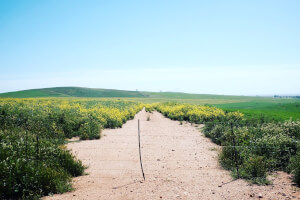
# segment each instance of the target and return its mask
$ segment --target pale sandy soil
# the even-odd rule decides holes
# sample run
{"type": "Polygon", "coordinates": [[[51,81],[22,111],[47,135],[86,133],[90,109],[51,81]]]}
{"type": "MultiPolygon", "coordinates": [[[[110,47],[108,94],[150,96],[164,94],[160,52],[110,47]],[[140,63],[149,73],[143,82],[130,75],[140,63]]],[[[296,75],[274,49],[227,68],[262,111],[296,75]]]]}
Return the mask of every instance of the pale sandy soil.
{"type": "Polygon", "coordinates": [[[72,149],[73,153],[86,165],[90,167],[87,170],[88,175],[75,178],[73,180],[74,191],[67,193],[50,197],[46,197],[43,199],[78,199],[82,200],[97,199],[120,199],[125,200],[134,199],[138,200],[149,199],[230,199],[258,199],[260,193],[264,199],[300,199],[300,193],[299,189],[292,185],[290,178],[286,173],[277,173],[273,178],[273,185],[265,186],[252,185],[242,180],[237,180],[233,181],[228,171],[221,169],[217,159],[218,151],[216,151],[217,146],[202,135],[197,128],[187,123],[180,125],[178,121],[171,121],[155,111],[152,115],[143,111],[136,115],[135,119],[128,122],[119,129],[103,130],[103,137],[99,140],[75,142],[68,144],[68,148],[72,149]],[[141,129],[142,156],[146,180],[147,181],[143,181],[139,162],[137,128],[137,122],[140,118],[141,129]],[[149,114],[152,120],[147,121],[149,114]]]}

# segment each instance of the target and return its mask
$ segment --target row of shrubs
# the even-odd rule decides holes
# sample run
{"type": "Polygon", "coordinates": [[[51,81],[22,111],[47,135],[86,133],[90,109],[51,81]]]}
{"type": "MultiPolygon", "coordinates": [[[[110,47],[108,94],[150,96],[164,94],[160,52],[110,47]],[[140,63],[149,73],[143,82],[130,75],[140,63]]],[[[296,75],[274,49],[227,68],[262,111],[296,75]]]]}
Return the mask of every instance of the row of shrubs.
{"type": "Polygon", "coordinates": [[[72,189],[71,184],[71,177],[82,175],[84,172],[85,166],[70,153],[64,146],[66,138],[78,136],[82,139],[96,139],[100,138],[100,133],[103,128],[112,128],[121,127],[124,122],[134,117],[135,113],[142,109],[142,104],[126,101],[117,100],[69,99],[46,98],[44,99],[0,99],[0,199],[37,199],[44,195],[66,192],[72,189]]]}
{"type": "Polygon", "coordinates": [[[67,150],[59,146],[59,144],[48,139],[43,138],[39,138],[31,132],[16,128],[9,130],[0,130],[0,199],[16,199],[20,198],[25,199],[35,199],[44,195],[48,195],[52,193],[60,193],[68,191],[71,189],[70,180],[72,176],[78,176],[83,174],[85,168],[82,163],[78,160],[67,150]]]}
{"type": "Polygon", "coordinates": [[[300,121],[290,121],[266,123],[258,123],[254,125],[249,124],[247,125],[242,121],[229,121],[229,123],[215,122],[207,122],[203,130],[206,136],[210,138],[216,143],[223,146],[222,152],[220,155],[221,164],[226,168],[232,170],[235,176],[247,179],[257,183],[268,183],[267,177],[268,173],[277,170],[281,170],[292,173],[296,184],[300,185],[300,163],[294,163],[300,160],[299,148],[300,150],[300,121]]]}
{"type": "Polygon", "coordinates": [[[100,139],[100,130],[104,128],[113,128],[120,127],[128,120],[133,118],[138,111],[142,109],[143,105],[141,104],[127,101],[117,100],[97,100],[99,101],[82,99],[79,100],[75,99],[47,99],[0,99],[0,123],[1,129],[9,129],[17,126],[33,132],[40,132],[43,137],[54,138],[70,138],[75,136],[79,136],[83,139],[100,139]]]}
{"type": "MultiPolygon", "coordinates": [[[[236,112],[225,112],[217,108],[209,106],[202,106],[173,103],[162,103],[155,105],[155,109],[167,117],[176,120],[185,120],[194,123],[204,123],[205,125],[203,129],[204,133],[207,137],[211,138],[213,142],[222,146],[222,151],[220,154],[220,161],[223,167],[232,171],[233,176],[247,179],[255,183],[264,184],[268,184],[267,175],[274,170],[283,170],[293,174],[295,183],[300,184],[300,155],[299,151],[300,147],[299,141],[300,139],[300,121],[271,122],[267,123],[259,119],[253,119],[249,120],[244,118],[242,113],[236,112]]],[[[152,106],[149,106],[148,111],[154,110],[152,106]]]]}

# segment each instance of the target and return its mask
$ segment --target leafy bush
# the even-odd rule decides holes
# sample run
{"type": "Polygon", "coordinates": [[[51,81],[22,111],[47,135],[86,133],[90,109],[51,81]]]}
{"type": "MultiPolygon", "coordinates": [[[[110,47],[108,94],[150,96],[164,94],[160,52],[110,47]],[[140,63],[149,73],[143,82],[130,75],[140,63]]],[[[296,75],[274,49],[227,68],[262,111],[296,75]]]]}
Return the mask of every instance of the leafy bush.
{"type": "Polygon", "coordinates": [[[289,121],[285,121],[282,125],[283,128],[286,133],[291,137],[295,137],[296,139],[300,139],[300,122],[298,119],[297,121],[287,120],[289,121]]]}
{"type": "Polygon", "coordinates": [[[232,170],[236,170],[243,162],[243,157],[241,157],[241,155],[240,148],[234,148],[230,146],[226,147],[227,146],[223,147],[222,151],[219,156],[219,161],[220,159],[221,164],[225,169],[232,170]]]}
{"type": "Polygon", "coordinates": [[[165,116],[166,116],[171,119],[176,120],[182,121],[184,120],[189,121],[193,123],[202,123],[207,121],[211,121],[215,120],[222,119],[225,115],[224,111],[218,108],[214,107],[207,106],[191,105],[187,104],[171,103],[164,103],[160,104],[157,104],[155,108],[165,116]]]}
{"type": "Polygon", "coordinates": [[[300,151],[298,151],[296,155],[292,157],[290,161],[289,170],[293,175],[293,179],[295,183],[299,186],[300,186],[300,151]]]}
{"type": "Polygon", "coordinates": [[[217,108],[206,106],[201,106],[173,103],[164,103],[156,105],[156,109],[164,115],[172,119],[181,121],[184,120],[196,123],[205,123],[203,130],[205,136],[211,138],[213,142],[223,146],[222,151],[219,156],[220,161],[223,167],[232,171],[234,176],[236,176],[247,179],[255,183],[264,184],[268,183],[266,177],[267,173],[276,170],[283,170],[287,171],[287,166],[289,165],[290,170],[294,175],[295,182],[299,184],[299,153],[295,156],[296,152],[299,151],[300,127],[300,121],[271,122],[274,121],[261,115],[257,118],[246,118],[239,112],[225,112],[217,108]]]}
{"type": "Polygon", "coordinates": [[[77,176],[82,175],[85,167],[82,165],[81,161],[76,160],[70,152],[59,147],[59,145],[52,141],[42,138],[38,140],[34,134],[15,129],[16,130],[4,131],[0,131],[0,180],[0,196],[2,199],[15,198],[29,198],[29,199],[52,193],[61,193],[71,189],[70,180],[71,176],[77,176]]]}
{"type": "Polygon", "coordinates": [[[248,174],[247,178],[257,177],[261,177],[265,178],[268,170],[268,168],[266,160],[264,156],[260,156],[254,155],[245,160],[243,167],[248,174]]]}
{"type": "Polygon", "coordinates": [[[100,137],[101,126],[97,123],[91,120],[90,122],[83,123],[80,128],[79,131],[80,135],[80,139],[84,140],[89,139],[99,139],[100,137]]]}
{"type": "Polygon", "coordinates": [[[256,147],[254,151],[257,155],[261,155],[266,156],[275,160],[276,162],[274,167],[281,170],[282,169],[284,170],[287,166],[289,162],[291,156],[294,155],[297,149],[297,141],[293,139],[282,133],[278,133],[277,135],[271,135],[266,133],[261,137],[254,140],[253,143],[256,147]]]}
{"type": "Polygon", "coordinates": [[[159,104],[155,103],[152,103],[154,104],[146,104],[144,105],[145,107],[146,112],[148,112],[152,113],[155,109],[155,107],[159,104]]]}
{"type": "Polygon", "coordinates": [[[99,138],[98,133],[92,133],[94,136],[91,137],[91,132],[82,133],[85,131],[94,130],[103,128],[113,128],[120,127],[128,120],[133,118],[135,114],[143,108],[143,104],[120,100],[105,100],[75,99],[6,99],[0,99],[0,126],[2,130],[17,127],[21,127],[29,131],[43,134],[43,137],[51,138],[55,137],[61,139],[77,136],[89,135],[87,138],[99,138]],[[94,127],[97,122],[98,126],[94,127]]]}
{"type": "Polygon", "coordinates": [[[220,124],[216,124],[210,131],[205,131],[206,138],[207,137],[208,137],[212,139],[212,141],[216,143],[217,144],[221,145],[222,141],[223,143],[224,138],[224,134],[226,127],[220,124]]]}
{"type": "Polygon", "coordinates": [[[70,181],[72,176],[78,176],[83,174],[85,168],[80,161],[75,158],[70,152],[61,146],[65,142],[65,138],[70,138],[79,135],[81,139],[99,139],[102,127],[110,128],[121,127],[127,120],[132,119],[137,112],[142,109],[143,105],[138,103],[126,101],[114,100],[72,99],[56,99],[52,98],[30,99],[0,99],[0,199],[16,199],[20,198],[33,199],[52,193],[61,193],[71,189],[70,181]],[[39,139],[37,143],[37,135],[39,139]]]}

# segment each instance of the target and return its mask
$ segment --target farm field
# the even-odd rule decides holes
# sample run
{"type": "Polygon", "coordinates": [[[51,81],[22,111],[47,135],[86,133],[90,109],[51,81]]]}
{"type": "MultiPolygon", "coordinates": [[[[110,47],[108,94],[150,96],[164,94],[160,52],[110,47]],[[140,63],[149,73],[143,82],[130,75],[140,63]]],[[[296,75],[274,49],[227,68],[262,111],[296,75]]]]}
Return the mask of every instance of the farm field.
{"type": "Polygon", "coordinates": [[[5,93],[0,94],[0,97],[26,98],[30,98],[42,97],[46,98],[50,97],[71,98],[84,98],[88,97],[97,100],[105,98],[109,98],[113,100],[124,99],[131,101],[143,103],[153,103],[172,102],[192,104],[203,105],[212,105],[229,111],[238,110],[246,115],[245,117],[261,118],[263,117],[269,120],[283,121],[291,118],[294,120],[300,119],[300,99],[284,99],[269,97],[245,96],[216,95],[202,94],[194,94],[170,92],[143,92],[119,90],[99,89],[72,87],[59,87],[57,88],[50,88],[29,90],[5,93]]]}
{"type": "Polygon", "coordinates": [[[223,109],[229,111],[237,110],[245,114],[245,117],[250,118],[264,118],[268,121],[273,121],[271,120],[280,121],[288,120],[290,119],[295,120],[299,120],[300,118],[300,101],[298,100],[286,100],[288,101],[279,100],[275,99],[274,101],[256,101],[244,102],[225,104],[216,104],[215,106],[223,109]]]}
{"type": "Polygon", "coordinates": [[[0,1],[0,187],[0,200],[159,200],[252,200],[256,199],[277,200],[300,200],[300,39],[300,1],[174,1],[170,0],[164,1],[37,1],[30,1],[0,1]]]}
{"type": "Polygon", "coordinates": [[[159,112],[147,113],[144,110],[137,114],[134,120],[129,121],[120,129],[103,130],[104,137],[99,140],[69,143],[68,148],[77,153],[78,158],[82,160],[84,164],[91,166],[87,169],[88,175],[80,177],[74,179],[74,187],[77,189],[73,192],[42,198],[46,200],[71,199],[185,199],[257,199],[260,194],[265,199],[285,199],[287,195],[292,199],[297,199],[300,194],[296,187],[292,185],[289,175],[281,172],[273,174],[269,179],[274,180],[274,185],[264,186],[253,185],[241,179],[235,180],[231,177],[229,171],[223,170],[217,160],[220,147],[212,142],[199,132],[199,126],[184,122],[181,126],[179,121],[175,121],[165,118],[159,112]],[[138,119],[140,120],[141,130],[141,142],[143,165],[146,181],[143,181],[143,177],[140,169],[137,134],[138,119]]]}
{"type": "Polygon", "coordinates": [[[294,120],[300,120],[300,100],[296,99],[279,99],[259,97],[241,97],[241,99],[227,99],[221,97],[214,99],[183,99],[147,98],[126,98],[133,101],[148,103],[152,103],[174,102],[187,104],[204,105],[209,105],[217,107],[223,109],[227,111],[238,111],[244,114],[246,118],[251,119],[263,118],[267,121],[282,121],[291,119],[294,120]]]}
{"type": "MultiPolygon", "coordinates": [[[[194,95],[178,93],[174,94],[162,94],[161,99],[149,94],[142,97],[130,97],[125,90],[126,97],[87,98],[73,97],[11,98],[0,98],[0,121],[1,125],[0,138],[2,151],[0,167],[3,173],[2,191],[7,191],[0,194],[4,198],[13,197],[36,198],[57,193],[63,193],[75,188],[75,193],[66,193],[65,199],[75,194],[76,198],[85,198],[88,191],[92,194],[91,199],[106,198],[107,192],[112,199],[122,198],[124,194],[143,198],[142,194],[158,197],[163,191],[151,193],[148,189],[157,184],[166,189],[168,181],[162,180],[156,181],[166,173],[174,179],[163,178],[178,186],[179,180],[183,180],[187,183],[195,181],[196,187],[188,186],[189,192],[178,187],[176,191],[179,196],[187,193],[193,198],[208,196],[212,199],[233,198],[246,198],[256,193],[261,193],[267,197],[273,198],[283,193],[297,198],[299,188],[291,185],[299,183],[299,140],[300,136],[299,109],[299,101],[295,99],[277,99],[261,97],[228,96],[212,95],[194,95]],[[148,168],[157,175],[145,172],[153,178],[152,182],[139,183],[136,165],[139,161],[129,157],[130,163],[126,163],[126,157],[137,151],[136,140],[136,123],[139,117],[147,128],[142,129],[142,151],[146,153],[145,160],[155,160],[163,164],[148,168]],[[219,174],[223,183],[233,181],[246,187],[243,194],[234,193],[226,194],[233,187],[223,188],[217,191],[206,189],[202,194],[199,190],[204,182],[197,182],[195,178],[209,173],[219,174]],[[170,161],[154,158],[159,153],[152,152],[153,149],[159,150],[164,157],[171,156],[170,151],[183,151],[179,154],[174,154],[174,160],[170,161]],[[131,181],[135,185],[139,185],[138,193],[127,194],[130,187],[125,186],[131,181]],[[200,157],[183,165],[184,158],[199,153],[200,157]],[[280,185],[284,182],[289,184],[277,191],[272,186],[261,186],[275,183],[280,185]],[[125,189],[116,190],[116,181],[124,184],[125,189]],[[27,180],[35,177],[39,178],[34,180],[37,186],[29,184],[27,180]],[[93,187],[100,187],[103,193],[90,191],[93,187]],[[120,166],[134,168],[123,171],[120,176],[120,166]],[[95,185],[91,184],[97,176],[100,180],[95,185]],[[151,114],[144,111],[135,116],[143,107],[151,114]],[[285,171],[278,173],[279,179],[273,178],[277,171],[285,171]],[[75,137],[76,143],[65,142],[72,137],[73,142],[75,137]],[[108,160],[116,154],[117,158],[113,161],[108,160]],[[186,175],[192,171],[197,174],[192,176],[186,175]],[[96,162],[99,157],[99,163],[90,163],[91,159],[96,162]],[[71,182],[71,177],[77,177],[75,181],[71,182]],[[207,166],[202,169],[196,168],[203,165],[207,166]],[[248,183],[259,184],[250,187],[248,183]],[[52,163],[54,156],[59,158],[52,163]],[[125,178],[117,179],[126,173],[125,178]],[[180,149],[169,149],[172,147],[180,147],[180,149]],[[163,143],[169,148],[164,150],[163,143]],[[89,176],[82,176],[86,171],[89,176]],[[20,180],[19,176],[27,177],[20,180]],[[184,150],[187,146],[193,148],[184,150]],[[40,175],[34,176],[35,171],[40,175]],[[186,122],[194,124],[189,126],[186,122]],[[118,136],[122,139],[120,144],[118,136]],[[165,117],[169,118],[176,121],[171,121],[165,117]],[[6,158],[11,158],[9,163],[6,158]],[[128,172],[134,171],[133,175],[128,172]],[[177,163],[172,162],[178,159],[177,163]],[[127,150],[131,152],[127,155],[127,150]],[[53,175],[58,172],[58,176],[53,175]]],[[[212,175],[208,175],[208,179],[202,178],[206,182],[213,182],[212,175]]],[[[173,198],[171,194],[167,194],[167,199],[173,198]]],[[[210,183],[216,187],[220,187],[215,183],[210,183]]],[[[54,195],[53,199],[62,197],[54,195]]]]}
{"type": "Polygon", "coordinates": [[[21,198],[32,199],[55,193],[60,193],[68,191],[72,189],[71,182],[71,177],[83,175],[86,166],[67,150],[63,146],[65,143],[65,139],[77,136],[82,140],[91,139],[100,139],[103,128],[115,128],[120,127],[128,120],[133,118],[138,111],[142,109],[142,104],[120,100],[102,100],[80,99],[57,99],[53,98],[33,99],[18,99],[6,98],[0,100],[0,174],[1,179],[0,186],[0,199],[21,198]]]}

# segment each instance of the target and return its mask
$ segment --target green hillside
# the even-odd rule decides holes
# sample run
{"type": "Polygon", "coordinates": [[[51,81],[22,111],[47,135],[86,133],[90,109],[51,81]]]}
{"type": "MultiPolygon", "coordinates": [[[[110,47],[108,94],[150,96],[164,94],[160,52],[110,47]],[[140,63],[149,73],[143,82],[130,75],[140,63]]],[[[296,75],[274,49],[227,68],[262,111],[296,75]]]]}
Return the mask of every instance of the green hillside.
{"type": "Polygon", "coordinates": [[[95,89],[91,88],[73,87],[54,87],[56,88],[51,88],[35,89],[27,90],[12,92],[4,93],[0,94],[0,97],[22,98],[48,97],[95,97],[93,98],[100,97],[146,97],[146,95],[141,93],[137,91],[114,90],[112,89],[95,89]]]}

